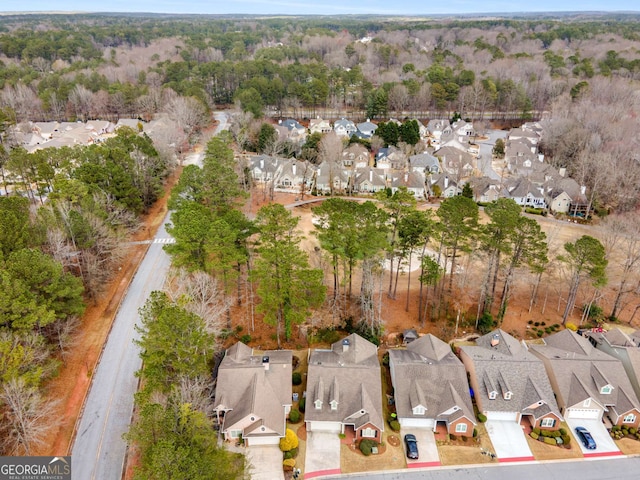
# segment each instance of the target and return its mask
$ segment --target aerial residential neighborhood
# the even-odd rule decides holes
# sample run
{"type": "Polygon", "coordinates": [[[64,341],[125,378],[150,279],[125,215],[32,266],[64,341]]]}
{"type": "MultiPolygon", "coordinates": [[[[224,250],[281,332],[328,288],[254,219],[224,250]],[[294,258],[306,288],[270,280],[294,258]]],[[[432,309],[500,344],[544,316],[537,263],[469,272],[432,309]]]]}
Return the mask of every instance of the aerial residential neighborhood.
{"type": "Polygon", "coordinates": [[[627,5],[608,5],[605,11],[510,13],[490,2],[483,13],[445,13],[468,5],[438,6],[404,2],[386,6],[287,3],[129,3],[122,13],[90,12],[68,0],[46,14],[34,0],[6,0],[0,22],[0,474],[15,478],[38,467],[63,479],[188,480],[414,479],[515,478],[635,478],[640,467],[640,170],[637,136],[640,126],[640,14],[627,5]]]}

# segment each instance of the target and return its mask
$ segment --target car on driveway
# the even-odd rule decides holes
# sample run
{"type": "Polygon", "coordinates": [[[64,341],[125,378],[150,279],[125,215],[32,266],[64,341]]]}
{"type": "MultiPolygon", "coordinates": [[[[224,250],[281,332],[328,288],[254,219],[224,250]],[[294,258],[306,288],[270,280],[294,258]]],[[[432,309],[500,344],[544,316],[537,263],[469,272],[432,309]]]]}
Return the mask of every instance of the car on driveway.
{"type": "Polygon", "coordinates": [[[579,426],[574,429],[577,435],[583,444],[587,449],[596,449],[596,443],[591,434],[586,428],[579,426]]]}
{"type": "Polygon", "coordinates": [[[404,440],[406,448],[406,454],[409,459],[418,459],[419,457],[417,442],[416,436],[412,434],[407,434],[404,436],[404,440]]]}

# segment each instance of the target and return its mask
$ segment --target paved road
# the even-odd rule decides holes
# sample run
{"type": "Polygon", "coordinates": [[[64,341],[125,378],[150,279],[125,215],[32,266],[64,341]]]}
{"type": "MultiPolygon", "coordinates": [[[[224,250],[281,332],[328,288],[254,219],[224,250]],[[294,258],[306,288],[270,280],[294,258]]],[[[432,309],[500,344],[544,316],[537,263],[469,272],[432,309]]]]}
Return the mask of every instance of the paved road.
{"type": "Polygon", "coordinates": [[[505,139],[508,132],[500,130],[489,130],[487,133],[488,139],[481,142],[479,142],[479,151],[478,168],[482,171],[484,175],[498,181],[501,177],[492,167],[492,156],[493,146],[495,145],[495,141],[499,138],[505,139]]]}
{"type": "MultiPolygon", "coordinates": [[[[83,480],[113,480],[121,478],[127,445],[121,437],[128,429],[133,409],[134,395],[137,389],[137,379],[134,374],[141,366],[140,352],[132,341],[139,337],[133,326],[139,321],[138,309],[143,306],[151,291],[162,289],[166,275],[170,265],[170,257],[164,252],[162,243],[152,243],[149,248],[132,281],[115,319],[97,368],[93,376],[92,383],[78,428],[72,451],[72,470],[74,479],[83,480]]],[[[157,233],[156,239],[169,237],[163,224],[169,221],[168,214],[157,233]]]]}
{"type": "Polygon", "coordinates": [[[640,468],[640,457],[627,457],[613,460],[607,459],[551,462],[510,465],[490,465],[423,469],[416,471],[405,470],[380,473],[353,474],[341,476],[329,476],[317,478],[347,478],[351,480],[509,480],[515,479],[520,480],[627,480],[637,479],[640,468]]]}
{"type": "MultiPolygon", "coordinates": [[[[121,436],[128,430],[133,410],[134,395],[137,390],[137,380],[134,374],[141,366],[139,350],[132,341],[140,337],[133,326],[139,321],[138,309],[144,305],[151,291],[162,289],[170,264],[170,259],[163,249],[163,244],[171,242],[164,226],[170,219],[167,214],[136,273],[121,304],[97,367],[93,375],[91,387],[87,397],[72,448],[72,470],[74,480],[116,480],[121,478],[126,454],[126,443],[121,436]]],[[[218,111],[215,116],[219,123],[218,129],[227,129],[227,114],[218,111]]]]}

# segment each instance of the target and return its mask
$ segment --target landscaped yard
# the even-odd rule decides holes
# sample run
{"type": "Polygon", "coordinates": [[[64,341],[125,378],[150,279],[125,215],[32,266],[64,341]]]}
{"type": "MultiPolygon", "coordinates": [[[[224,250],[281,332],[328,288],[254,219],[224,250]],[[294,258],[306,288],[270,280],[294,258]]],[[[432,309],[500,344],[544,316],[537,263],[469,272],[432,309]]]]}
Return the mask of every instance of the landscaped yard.
{"type": "Polygon", "coordinates": [[[381,449],[383,453],[366,456],[356,447],[342,443],[341,446],[341,467],[342,473],[351,473],[382,470],[388,470],[401,469],[406,467],[406,462],[404,456],[404,452],[401,444],[397,442],[397,446],[393,446],[388,440],[389,435],[399,436],[396,432],[388,431],[384,431],[382,437],[384,445],[381,449]]]}
{"type": "Polygon", "coordinates": [[[616,444],[622,453],[626,455],[631,455],[640,454],[640,441],[629,438],[624,438],[619,440],[615,440],[616,444]]]}
{"type": "Polygon", "coordinates": [[[484,424],[479,423],[476,427],[478,434],[476,439],[469,439],[466,443],[460,440],[452,441],[437,441],[438,449],[441,465],[462,465],[488,463],[497,463],[498,459],[493,459],[489,456],[481,453],[483,450],[489,452],[495,452],[484,424]]]}

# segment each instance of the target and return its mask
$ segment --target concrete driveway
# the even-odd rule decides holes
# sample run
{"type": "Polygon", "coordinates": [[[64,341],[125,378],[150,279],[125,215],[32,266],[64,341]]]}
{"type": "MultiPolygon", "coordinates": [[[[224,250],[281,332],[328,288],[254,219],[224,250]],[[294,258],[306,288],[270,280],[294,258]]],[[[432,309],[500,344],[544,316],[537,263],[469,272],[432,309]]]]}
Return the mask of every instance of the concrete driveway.
{"type": "Polygon", "coordinates": [[[619,455],[622,454],[613,440],[602,421],[597,419],[566,419],[566,423],[570,426],[572,436],[581,449],[585,457],[593,457],[619,455]],[[575,432],[575,427],[582,426],[590,432],[596,443],[596,449],[592,450],[586,449],[575,432]]]}
{"type": "Polygon", "coordinates": [[[521,425],[512,421],[508,421],[488,420],[485,424],[485,426],[489,435],[497,456],[500,462],[531,461],[535,459],[529,447],[521,425]]]}
{"type": "Polygon", "coordinates": [[[440,466],[440,461],[435,438],[434,433],[430,428],[423,428],[409,427],[407,428],[402,428],[400,435],[407,465],[408,468],[416,468],[436,466],[440,466]],[[410,459],[406,457],[406,446],[404,442],[404,434],[412,434],[416,436],[418,447],[419,459],[410,459]]]}
{"type": "Polygon", "coordinates": [[[283,454],[278,445],[264,445],[260,446],[251,446],[246,448],[245,454],[247,461],[250,465],[249,469],[252,480],[284,480],[284,475],[282,463],[283,459],[283,454]]]}
{"type": "Polygon", "coordinates": [[[340,440],[338,433],[326,432],[312,432],[307,432],[307,438],[304,479],[311,478],[323,475],[337,474],[341,473],[340,458],[340,440]]]}

